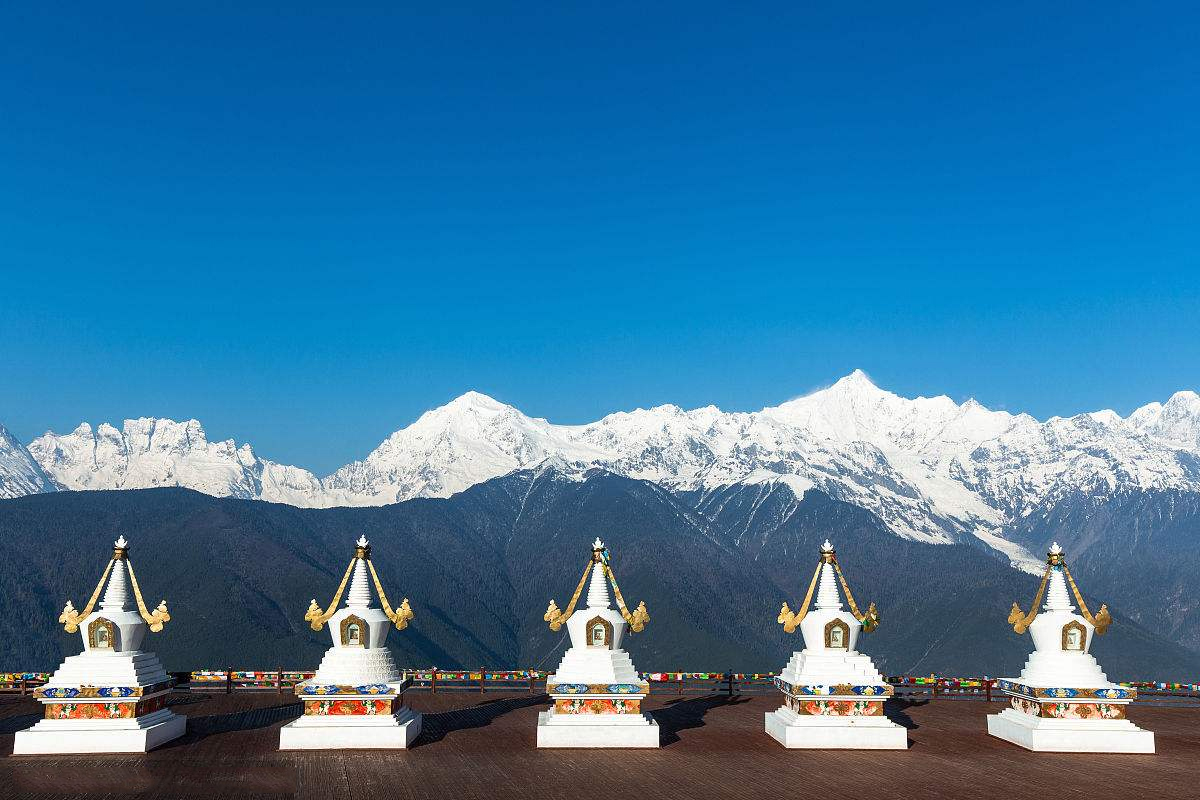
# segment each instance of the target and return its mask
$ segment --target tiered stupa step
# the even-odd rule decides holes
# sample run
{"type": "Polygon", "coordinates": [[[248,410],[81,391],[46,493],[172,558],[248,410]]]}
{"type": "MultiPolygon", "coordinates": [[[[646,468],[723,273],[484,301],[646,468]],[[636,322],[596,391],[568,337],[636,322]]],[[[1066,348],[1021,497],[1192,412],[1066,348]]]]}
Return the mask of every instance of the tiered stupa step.
{"type": "Polygon", "coordinates": [[[76,612],[69,601],[60,618],[68,632],[81,632],[85,653],[68,657],[50,679],[34,693],[44,707],[45,718],[26,730],[16,732],[13,754],[140,753],[183,735],[187,720],[164,707],[173,682],[154,653],[139,649],[148,630],[158,632],[170,618],[164,601],[153,613],[145,608],[128,555],[128,543],[121,536],[116,543],[113,556],[83,613],[76,612]],[[131,584],[138,611],[128,609],[131,584]],[[105,593],[98,609],[92,610],[102,589],[105,593]]]}
{"type": "Polygon", "coordinates": [[[801,627],[806,649],[795,653],[775,682],[784,695],[784,705],[765,715],[765,731],[787,748],[907,749],[906,729],[890,721],[884,713],[884,703],[893,691],[868,657],[855,649],[865,624],[872,631],[879,621],[873,603],[866,614],[860,614],[843,578],[843,583],[853,614],[843,611],[835,580],[835,571],[841,574],[832,545],[826,540],[821,550],[821,557],[800,610],[792,613],[785,603],[778,619],[789,633],[801,627]],[[813,589],[817,586],[817,606],[809,612],[813,589]]]}
{"type": "Polygon", "coordinates": [[[1028,629],[1036,644],[1019,678],[999,680],[997,684],[1010,698],[1010,708],[988,717],[988,731],[992,735],[1034,751],[1104,753],[1155,753],[1154,734],[1134,726],[1126,717],[1127,705],[1136,698],[1136,690],[1111,683],[1089,650],[1094,634],[1103,634],[1112,621],[1105,606],[1094,616],[1090,613],[1066,565],[1062,550],[1056,542],[1050,549],[1046,570],[1029,614],[1023,614],[1015,603],[1009,620],[1018,634],[1028,629]],[[1083,613],[1077,615],[1068,595],[1067,580],[1083,613]],[[1044,591],[1047,599],[1039,615],[1038,606],[1044,591]]]}
{"type": "Polygon", "coordinates": [[[369,542],[360,536],[354,556],[327,612],[323,614],[313,599],[306,617],[315,631],[328,622],[334,645],[327,651],[314,677],[297,685],[296,694],[304,703],[304,715],[280,729],[281,750],[320,749],[404,749],[410,746],[421,730],[422,717],[403,704],[402,694],[412,683],[399,675],[391,653],[384,643],[392,625],[403,630],[413,616],[406,598],[397,610],[391,610],[371,563],[369,542]],[[372,607],[368,572],[375,583],[383,609],[372,607]],[[348,578],[351,582],[345,608],[336,610],[348,578]]]}
{"type": "Polygon", "coordinates": [[[593,545],[592,558],[566,611],[560,612],[552,601],[545,617],[554,631],[560,629],[565,620],[572,644],[556,671],[547,680],[547,691],[555,704],[538,716],[537,747],[552,748],[656,748],[660,746],[659,727],[651,717],[642,711],[642,702],[649,693],[648,683],[642,680],[626,651],[620,645],[628,628],[640,632],[648,618],[644,604],[630,614],[609,567],[609,553],[598,538],[593,545]],[[589,581],[586,608],[573,612],[585,581],[589,581]],[[621,611],[612,610],[608,587],[609,579],[613,584],[621,611]]]}

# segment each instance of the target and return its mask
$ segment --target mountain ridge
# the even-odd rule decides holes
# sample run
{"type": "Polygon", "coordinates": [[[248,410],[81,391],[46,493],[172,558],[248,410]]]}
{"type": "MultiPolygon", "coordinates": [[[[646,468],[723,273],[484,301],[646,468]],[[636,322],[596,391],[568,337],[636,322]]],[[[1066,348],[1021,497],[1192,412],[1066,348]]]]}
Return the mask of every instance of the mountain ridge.
{"type": "Polygon", "coordinates": [[[55,486],[66,489],[146,488],[179,485],[214,495],[268,500],[303,507],[380,506],[417,497],[448,497],[485,481],[547,461],[581,468],[598,467],[682,491],[780,479],[800,496],[811,487],[872,511],[900,538],[945,544],[975,540],[1003,553],[1014,565],[1033,570],[1040,561],[1005,533],[1025,517],[1077,495],[1104,497],[1126,490],[1200,492],[1200,396],[1188,390],[1139,408],[1126,417],[1105,410],[1039,421],[1029,415],[990,410],[971,398],[960,404],[945,395],[907,399],[877,387],[863,371],[857,369],[828,387],[756,412],[725,412],[712,405],[688,411],[671,404],[610,414],[587,425],[559,425],[527,415],[480,392],[469,391],[392,433],[372,453],[325,476],[258,457],[249,444],[208,441],[198,420],[127,419],[122,427],[83,424],[67,435],[47,433],[31,442],[26,451],[55,486]]]}
{"type": "MultiPolygon", "coordinates": [[[[831,538],[857,598],[878,604],[884,622],[868,643],[877,665],[892,674],[1014,675],[1030,646],[1005,623],[1011,601],[1027,602],[1037,589],[1038,578],[1013,570],[978,548],[938,546],[893,536],[874,514],[813,489],[799,503],[786,487],[772,483],[680,492],[599,469],[563,473],[553,465],[492,479],[448,498],[421,498],[381,507],[312,509],[204,494],[180,488],[49,493],[0,504],[0,537],[24,557],[0,562],[0,591],[12,613],[0,618],[0,633],[10,644],[6,669],[50,669],[79,645],[54,622],[63,603],[90,590],[118,533],[127,536],[144,592],[170,603],[173,619],[153,646],[170,668],[302,666],[318,663],[329,635],[311,631],[302,616],[310,598],[332,595],[359,534],[366,534],[387,593],[410,598],[416,617],[403,636],[388,637],[400,663],[410,666],[551,668],[566,645],[541,619],[551,596],[563,605],[598,534],[612,549],[614,566],[627,600],[647,603],[653,619],[646,632],[628,643],[643,670],[777,670],[798,642],[775,622],[781,601],[800,601],[822,540],[831,538]]],[[[1122,678],[1187,679],[1200,665],[1200,654],[1172,638],[1161,626],[1162,596],[1115,593],[1126,577],[1072,554],[1073,572],[1089,601],[1107,601],[1118,623],[1093,649],[1111,675],[1122,678]]],[[[1166,554],[1177,552],[1160,536],[1166,554]]]]}

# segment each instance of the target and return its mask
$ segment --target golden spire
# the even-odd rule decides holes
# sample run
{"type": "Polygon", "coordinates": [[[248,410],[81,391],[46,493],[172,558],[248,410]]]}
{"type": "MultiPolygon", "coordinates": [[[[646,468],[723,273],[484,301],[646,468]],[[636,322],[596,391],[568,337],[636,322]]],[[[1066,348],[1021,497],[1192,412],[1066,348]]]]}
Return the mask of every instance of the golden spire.
{"type": "Polygon", "coordinates": [[[58,620],[68,633],[75,633],[78,629],[80,622],[92,612],[103,588],[117,562],[124,561],[124,566],[127,570],[140,616],[149,626],[150,631],[158,633],[171,618],[164,598],[153,612],[148,611],[143,599],[132,564],[128,557],[129,544],[122,534],[114,543],[113,554],[85,607],[81,612],[75,609],[72,602],[68,600],[58,620]]]}
{"type": "Polygon", "coordinates": [[[1099,612],[1093,616],[1090,612],[1066,564],[1064,551],[1058,543],[1054,542],[1048,551],[1046,566],[1038,589],[1028,614],[1023,612],[1015,601],[1007,620],[1017,634],[1023,634],[1028,627],[1038,615],[1047,584],[1053,571],[1061,570],[1079,606],[1081,615],[1094,627],[1097,634],[1103,635],[1112,623],[1112,618],[1105,603],[1101,605],[1099,612]]]}
{"type": "Polygon", "coordinates": [[[592,546],[592,553],[583,571],[581,578],[566,610],[560,610],[552,598],[542,619],[549,623],[551,631],[558,631],[564,623],[572,615],[590,573],[596,564],[600,564],[604,574],[612,585],[620,613],[633,632],[641,632],[650,618],[643,600],[634,612],[629,611],[610,565],[610,552],[597,536],[592,546]]]}
{"type": "Polygon", "coordinates": [[[390,606],[380,580],[370,558],[371,548],[365,536],[361,535],[355,544],[355,552],[349,563],[330,604],[324,612],[313,597],[304,617],[314,631],[319,631],[337,610],[348,581],[357,562],[361,559],[369,571],[385,615],[394,623],[396,629],[401,630],[407,627],[408,623],[414,616],[407,597],[403,599],[399,607],[394,610],[390,606]]]}
{"type": "Polygon", "coordinates": [[[811,579],[805,598],[799,611],[793,612],[784,601],[777,619],[787,633],[793,633],[807,615],[817,583],[823,567],[828,564],[835,572],[851,610],[852,615],[861,623],[864,632],[872,632],[877,628],[880,620],[875,604],[870,602],[866,614],[860,612],[836,558],[836,553],[830,541],[826,539],[821,547],[819,560],[811,579]]]}

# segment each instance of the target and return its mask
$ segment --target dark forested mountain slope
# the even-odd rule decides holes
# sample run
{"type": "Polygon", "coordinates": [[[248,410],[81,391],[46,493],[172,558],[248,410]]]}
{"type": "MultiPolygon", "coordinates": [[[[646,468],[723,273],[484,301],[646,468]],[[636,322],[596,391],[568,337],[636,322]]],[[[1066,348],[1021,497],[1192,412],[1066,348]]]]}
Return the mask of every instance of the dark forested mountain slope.
{"type": "MultiPolygon", "coordinates": [[[[724,496],[669,492],[660,486],[595,470],[581,477],[543,468],[493,479],[446,499],[417,499],[377,508],[304,509],[249,500],[220,499],[181,489],[58,493],[0,501],[0,535],[10,556],[0,563],[0,633],[8,644],[0,669],[48,669],[79,646],[55,621],[68,596],[79,608],[96,582],[113,539],[126,534],[147,602],[166,596],[174,620],[150,641],[169,667],[314,667],[328,644],[328,634],[312,632],[302,618],[310,597],[328,603],[360,532],[372,540],[376,565],[391,597],[409,596],[417,617],[407,630],[388,637],[400,663],[413,666],[555,667],[567,642],[541,620],[550,597],[564,607],[582,571],[592,537],[601,536],[614,550],[614,568],[628,602],[647,601],[652,621],[628,646],[643,670],[778,670],[801,641],[774,622],[781,602],[800,603],[822,539],[832,538],[857,599],[878,603],[884,624],[863,643],[884,671],[1000,675],[1019,670],[1030,644],[1003,623],[1013,599],[1027,605],[1036,587],[1036,577],[1015,571],[988,551],[971,547],[921,544],[898,538],[869,512],[810,489],[799,501],[787,486],[740,485],[724,496]]],[[[1200,656],[1128,618],[1121,603],[1106,597],[1118,621],[1093,650],[1112,677],[1194,678],[1200,656]]]]}

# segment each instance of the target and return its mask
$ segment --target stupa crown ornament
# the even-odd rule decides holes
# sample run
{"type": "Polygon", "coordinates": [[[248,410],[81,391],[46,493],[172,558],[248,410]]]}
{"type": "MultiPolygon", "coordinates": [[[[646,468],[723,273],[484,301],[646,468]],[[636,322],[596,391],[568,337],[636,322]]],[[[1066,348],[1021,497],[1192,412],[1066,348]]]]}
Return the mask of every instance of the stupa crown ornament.
{"type": "Polygon", "coordinates": [[[84,609],[78,612],[69,598],[58,620],[69,634],[77,632],[82,621],[92,613],[103,591],[102,607],[108,611],[123,611],[128,598],[125,579],[127,574],[129,584],[132,588],[139,614],[152,632],[160,632],[171,618],[164,598],[152,613],[146,608],[131,561],[128,556],[129,543],[121,534],[114,544],[114,551],[84,609]]]}
{"type": "Polygon", "coordinates": [[[1051,611],[1073,611],[1063,583],[1064,577],[1079,607],[1080,615],[1095,628],[1097,634],[1103,635],[1112,623],[1112,618],[1105,603],[1094,616],[1089,610],[1066,564],[1064,550],[1057,542],[1053,542],[1047,553],[1047,563],[1038,589],[1028,613],[1024,613],[1015,601],[1007,620],[1017,634],[1023,634],[1038,615],[1040,610],[1051,611]],[[1048,596],[1046,591],[1048,583],[1051,587],[1048,596]],[[1042,602],[1044,595],[1047,601],[1043,607],[1042,602]]]}
{"type": "Polygon", "coordinates": [[[821,590],[817,598],[817,607],[840,609],[841,605],[836,589],[830,577],[830,573],[836,574],[837,579],[845,595],[853,616],[861,623],[863,632],[873,632],[878,626],[880,618],[874,602],[870,603],[865,614],[860,611],[837,561],[836,552],[831,542],[826,538],[820,549],[819,559],[813,574],[805,597],[799,610],[792,612],[787,602],[783,603],[777,619],[787,633],[793,633],[807,615],[820,578],[821,590]]]}
{"type": "Polygon", "coordinates": [[[631,632],[641,632],[649,620],[649,615],[643,600],[633,612],[629,611],[610,565],[610,552],[598,536],[592,544],[592,554],[584,569],[580,580],[566,610],[560,610],[555,600],[551,599],[543,618],[548,623],[552,631],[558,631],[572,615],[590,575],[598,569],[600,574],[594,578],[588,594],[588,607],[608,607],[607,592],[603,582],[605,577],[610,582],[622,617],[628,624],[631,632]]]}
{"type": "Polygon", "coordinates": [[[363,534],[355,543],[355,551],[329,606],[323,611],[313,597],[304,617],[314,631],[319,631],[336,612],[347,585],[351,583],[346,602],[347,607],[366,608],[370,606],[371,598],[367,577],[369,573],[384,612],[397,630],[403,630],[414,616],[406,596],[394,611],[390,605],[370,557],[371,550],[369,542],[363,534]]]}

